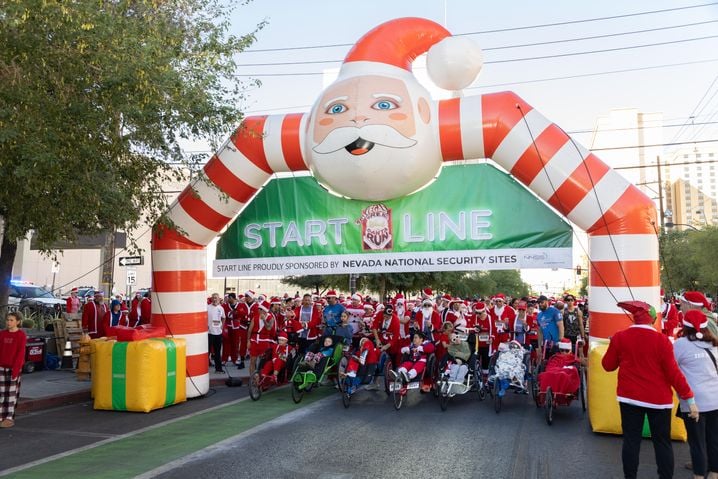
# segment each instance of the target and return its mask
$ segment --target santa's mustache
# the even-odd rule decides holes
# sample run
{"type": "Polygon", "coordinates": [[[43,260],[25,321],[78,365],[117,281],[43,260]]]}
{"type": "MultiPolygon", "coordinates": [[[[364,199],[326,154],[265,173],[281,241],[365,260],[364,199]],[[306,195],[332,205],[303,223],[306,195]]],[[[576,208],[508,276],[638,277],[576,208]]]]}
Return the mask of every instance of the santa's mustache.
{"type": "Polygon", "coordinates": [[[360,138],[369,142],[389,147],[398,148],[407,148],[415,145],[417,141],[403,135],[391,126],[378,124],[376,125],[368,125],[361,128],[353,127],[340,127],[332,130],[322,142],[313,147],[313,151],[317,153],[324,154],[331,153],[343,149],[360,138]]]}

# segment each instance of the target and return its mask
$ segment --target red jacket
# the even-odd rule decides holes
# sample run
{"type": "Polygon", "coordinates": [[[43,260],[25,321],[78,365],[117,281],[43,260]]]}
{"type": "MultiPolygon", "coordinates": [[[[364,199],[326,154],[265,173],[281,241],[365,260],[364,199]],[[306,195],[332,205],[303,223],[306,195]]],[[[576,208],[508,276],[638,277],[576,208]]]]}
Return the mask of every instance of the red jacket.
{"type": "Polygon", "coordinates": [[[129,313],[129,325],[133,327],[139,324],[139,319],[140,315],[139,311],[139,305],[142,297],[134,297],[131,302],[129,313]]]}
{"type": "Polygon", "coordinates": [[[87,331],[92,339],[100,337],[104,334],[103,321],[108,309],[107,305],[103,303],[98,307],[94,301],[90,301],[84,305],[82,315],[82,328],[87,331]]]}
{"type": "Polygon", "coordinates": [[[0,330],[0,367],[9,368],[12,370],[12,378],[17,378],[20,374],[25,361],[26,345],[27,338],[24,332],[20,329],[14,333],[7,330],[0,330]]]}
{"type": "Polygon", "coordinates": [[[678,367],[673,352],[673,347],[669,339],[649,325],[634,325],[626,329],[618,332],[612,337],[607,351],[602,360],[602,367],[609,372],[618,369],[617,395],[619,402],[657,409],[673,408],[673,395],[671,387],[675,389],[681,399],[693,398],[693,394],[684,376],[678,367]]]}
{"type": "Polygon", "coordinates": [[[259,310],[258,303],[254,300],[251,304],[243,303],[239,303],[235,312],[235,318],[239,320],[239,329],[247,330],[252,320],[257,324],[259,320],[259,310]]]}
{"type": "Polygon", "coordinates": [[[431,331],[440,331],[442,326],[440,314],[436,310],[432,310],[431,316],[428,318],[424,318],[423,310],[419,310],[415,316],[415,320],[416,326],[419,330],[424,331],[428,328],[431,331]],[[424,324],[428,322],[431,324],[424,324]]]}
{"type": "MultiPolygon", "coordinates": [[[[307,340],[313,340],[321,335],[321,331],[319,327],[322,321],[322,314],[313,304],[311,310],[312,308],[311,318],[309,322],[305,325],[302,326],[308,330],[307,335],[307,340]]],[[[301,312],[302,306],[298,306],[294,311],[296,319],[302,324],[301,312]]]]}
{"type": "Polygon", "coordinates": [[[240,320],[237,313],[240,309],[240,303],[236,302],[232,307],[228,302],[221,304],[225,312],[226,320],[226,327],[229,329],[240,329],[240,320]]]}
{"type": "Polygon", "coordinates": [[[665,303],[662,309],[662,330],[664,335],[670,336],[674,336],[674,330],[680,326],[679,317],[679,313],[675,305],[671,303],[665,303]]]}
{"type": "Polygon", "coordinates": [[[140,309],[141,315],[140,320],[140,324],[150,324],[151,320],[151,301],[150,297],[145,297],[140,302],[140,309]]]}
{"type": "Polygon", "coordinates": [[[372,330],[377,330],[382,345],[391,344],[392,346],[392,350],[397,346],[400,339],[400,325],[398,317],[393,312],[389,321],[385,323],[383,312],[379,312],[375,318],[372,326],[372,330]]]}

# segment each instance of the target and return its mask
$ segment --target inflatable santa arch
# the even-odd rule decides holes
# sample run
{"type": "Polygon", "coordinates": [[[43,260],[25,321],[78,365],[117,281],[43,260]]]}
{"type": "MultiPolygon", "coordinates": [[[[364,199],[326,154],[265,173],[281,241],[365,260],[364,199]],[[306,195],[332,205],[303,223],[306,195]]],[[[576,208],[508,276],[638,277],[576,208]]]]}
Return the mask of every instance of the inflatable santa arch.
{"type": "Polygon", "coordinates": [[[422,18],[402,18],[383,23],[362,37],[347,54],[336,81],[326,88],[308,113],[247,117],[205,166],[201,175],[183,190],[166,215],[176,229],[157,224],[152,237],[152,324],[168,326],[173,335],[187,339],[187,396],[204,395],[209,389],[206,298],[206,245],[241,212],[274,173],[308,171],[325,187],[349,198],[378,201],[409,195],[438,176],[443,162],[490,157],[537,195],[588,233],[590,262],[590,336],[597,342],[628,325],[628,318],[616,305],[617,300],[635,299],[658,305],[659,293],[658,249],[653,201],[511,91],[434,101],[412,74],[411,65],[416,56],[427,53],[427,67],[431,80],[445,90],[462,90],[478,76],[482,62],[480,49],[468,38],[454,37],[442,26],[422,18]]]}

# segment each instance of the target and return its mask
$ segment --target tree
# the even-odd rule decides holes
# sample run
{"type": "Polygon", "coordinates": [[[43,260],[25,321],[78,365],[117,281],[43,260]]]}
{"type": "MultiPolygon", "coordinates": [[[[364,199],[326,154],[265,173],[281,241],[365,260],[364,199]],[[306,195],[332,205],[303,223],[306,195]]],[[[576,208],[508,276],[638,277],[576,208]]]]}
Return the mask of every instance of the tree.
{"type": "Polygon", "coordinates": [[[40,249],[49,254],[57,240],[73,241],[80,234],[93,234],[118,228],[131,232],[143,220],[152,224],[168,207],[161,185],[170,177],[180,182],[184,174],[169,162],[183,163],[180,141],[200,138],[221,139],[242,118],[238,108],[245,86],[232,77],[236,70],[235,56],[253,42],[256,31],[240,37],[227,34],[230,10],[220,0],[135,0],[48,2],[41,0],[7,0],[0,5],[0,182],[0,217],[3,221],[3,240],[0,249],[0,304],[7,304],[7,293],[17,241],[31,230],[40,249]]]}

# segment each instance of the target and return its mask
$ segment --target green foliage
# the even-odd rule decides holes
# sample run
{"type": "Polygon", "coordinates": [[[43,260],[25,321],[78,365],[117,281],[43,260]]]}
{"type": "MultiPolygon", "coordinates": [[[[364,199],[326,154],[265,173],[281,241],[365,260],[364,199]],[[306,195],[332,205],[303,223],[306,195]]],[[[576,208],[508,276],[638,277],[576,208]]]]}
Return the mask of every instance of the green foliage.
{"type": "Polygon", "coordinates": [[[6,186],[0,190],[0,215],[4,220],[7,237],[22,237],[32,229],[41,248],[48,250],[56,240],[73,240],[78,234],[93,233],[116,227],[131,231],[141,219],[152,223],[167,207],[161,184],[168,178],[180,180],[183,175],[167,161],[181,162],[180,139],[221,138],[242,118],[238,107],[245,86],[235,80],[235,56],[254,41],[254,32],[242,37],[227,35],[229,10],[216,0],[136,0],[53,2],[42,0],[6,0],[0,6],[0,181],[6,186]]]}
{"type": "Polygon", "coordinates": [[[684,290],[698,290],[715,294],[718,289],[718,259],[714,253],[718,247],[718,227],[707,227],[698,231],[691,230],[681,231],[668,231],[660,236],[659,241],[661,268],[661,282],[665,290],[669,292],[678,292],[684,290]]]}

